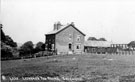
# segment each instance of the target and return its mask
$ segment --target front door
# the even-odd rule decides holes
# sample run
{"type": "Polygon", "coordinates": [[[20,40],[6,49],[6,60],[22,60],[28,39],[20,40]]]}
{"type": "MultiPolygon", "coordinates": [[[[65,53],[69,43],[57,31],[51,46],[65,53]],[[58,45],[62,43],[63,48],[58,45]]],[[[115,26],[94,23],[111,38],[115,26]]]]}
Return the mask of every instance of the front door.
{"type": "Polygon", "coordinates": [[[72,49],[72,45],[73,44],[69,43],[69,48],[70,52],[72,49]]]}
{"type": "Polygon", "coordinates": [[[69,50],[68,54],[73,54],[72,49],[72,45],[73,44],[69,43],[69,50]]]}

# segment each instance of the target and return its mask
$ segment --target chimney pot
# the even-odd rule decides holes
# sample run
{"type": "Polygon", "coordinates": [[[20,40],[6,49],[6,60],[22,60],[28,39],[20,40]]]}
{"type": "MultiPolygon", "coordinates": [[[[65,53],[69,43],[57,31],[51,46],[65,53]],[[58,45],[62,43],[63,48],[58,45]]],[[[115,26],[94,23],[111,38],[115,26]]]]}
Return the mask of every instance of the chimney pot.
{"type": "Polygon", "coordinates": [[[62,26],[60,22],[58,21],[57,25],[57,29],[58,31],[61,27],[62,26]]]}
{"type": "Polygon", "coordinates": [[[71,23],[74,27],[74,22],[72,22],[71,23]]]}
{"type": "Polygon", "coordinates": [[[57,24],[55,22],[54,26],[54,30],[57,30],[57,24]]]}
{"type": "Polygon", "coordinates": [[[54,30],[59,30],[61,27],[62,26],[60,22],[58,20],[58,22],[54,24],[54,30]]]}

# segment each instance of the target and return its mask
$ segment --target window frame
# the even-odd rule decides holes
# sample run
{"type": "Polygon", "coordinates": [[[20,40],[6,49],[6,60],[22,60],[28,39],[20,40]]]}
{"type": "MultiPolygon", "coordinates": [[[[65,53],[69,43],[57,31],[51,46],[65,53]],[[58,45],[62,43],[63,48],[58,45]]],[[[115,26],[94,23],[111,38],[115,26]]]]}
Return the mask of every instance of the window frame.
{"type": "Polygon", "coordinates": [[[81,40],[81,35],[77,35],[77,41],[80,42],[81,40]]]}
{"type": "Polygon", "coordinates": [[[76,48],[77,50],[81,49],[81,44],[76,44],[76,48]]]}
{"type": "Polygon", "coordinates": [[[69,40],[72,40],[72,34],[69,34],[69,40]]]}

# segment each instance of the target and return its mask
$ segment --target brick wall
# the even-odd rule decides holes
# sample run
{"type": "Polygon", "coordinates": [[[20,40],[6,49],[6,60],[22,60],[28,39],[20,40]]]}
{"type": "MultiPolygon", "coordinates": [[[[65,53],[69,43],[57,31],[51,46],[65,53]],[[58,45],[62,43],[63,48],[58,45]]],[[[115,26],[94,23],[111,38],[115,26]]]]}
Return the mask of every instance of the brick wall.
{"type": "Polygon", "coordinates": [[[84,49],[84,35],[83,35],[71,26],[69,27],[57,34],[56,35],[55,39],[56,37],[56,46],[57,52],[63,53],[67,53],[71,50],[69,50],[69,45],[71,42],[72,46],[72,51],[74,51],[76,53],[82,53],[84,49]],[[77,45],[80,45],[80,49],[77,49],[77,45]],[[78,42],[77,37],[80,37],[80,39],[78,42]]]}

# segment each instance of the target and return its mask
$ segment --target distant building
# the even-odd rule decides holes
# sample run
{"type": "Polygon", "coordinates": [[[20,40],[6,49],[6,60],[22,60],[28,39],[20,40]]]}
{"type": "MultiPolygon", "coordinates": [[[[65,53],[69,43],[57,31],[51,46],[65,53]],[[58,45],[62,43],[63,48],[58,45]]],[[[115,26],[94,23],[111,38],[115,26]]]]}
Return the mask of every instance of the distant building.
{"type": "Polygon", "coordinates": [[[119,54],[135,54],[135,48],[130,46],[127,44],[111,44],[111,48],[112,48],[114,53],[119,54]]]}
{"type": "Polygon", "coordinates": [[[108,53],[108,49],[110,49],[112,42],[104,41],[98,41],[94,40],[96,41],[90,40],[86,41],[85,40],[84,46],[84,50],[86,53],[90,53],[103,54],[108,53]]]}
{"type": "Polygon", "coordinates": [[[58,23],[54,24],[54,28],[53,31],[50,32],[45,35],[46,36],[46,40],[45,44],[46,48],[44,48],[48,51],[57,52],[57,54],[70,54],[74,53],[79,54],[84,52],[84,40],[85,34],[75,27],[74,23],[73,22],[70,24],[65,25],[67,26],[62,25],[59,21],[58,23]]]}
{"type": "Polygon", "coordinates": [[[128,49],[129,48],[128,44],[111,44],[111,47],[118,48],[120,50],[128,49]]]}
{"type": "Polygon", "coordinates": [[[135,47],[132,46],[128,44],[111,44],[112,49],[113,48],[117,48],[117,52],[122,51],[133,51],[131,50],[135,51],[135,47]]]}

